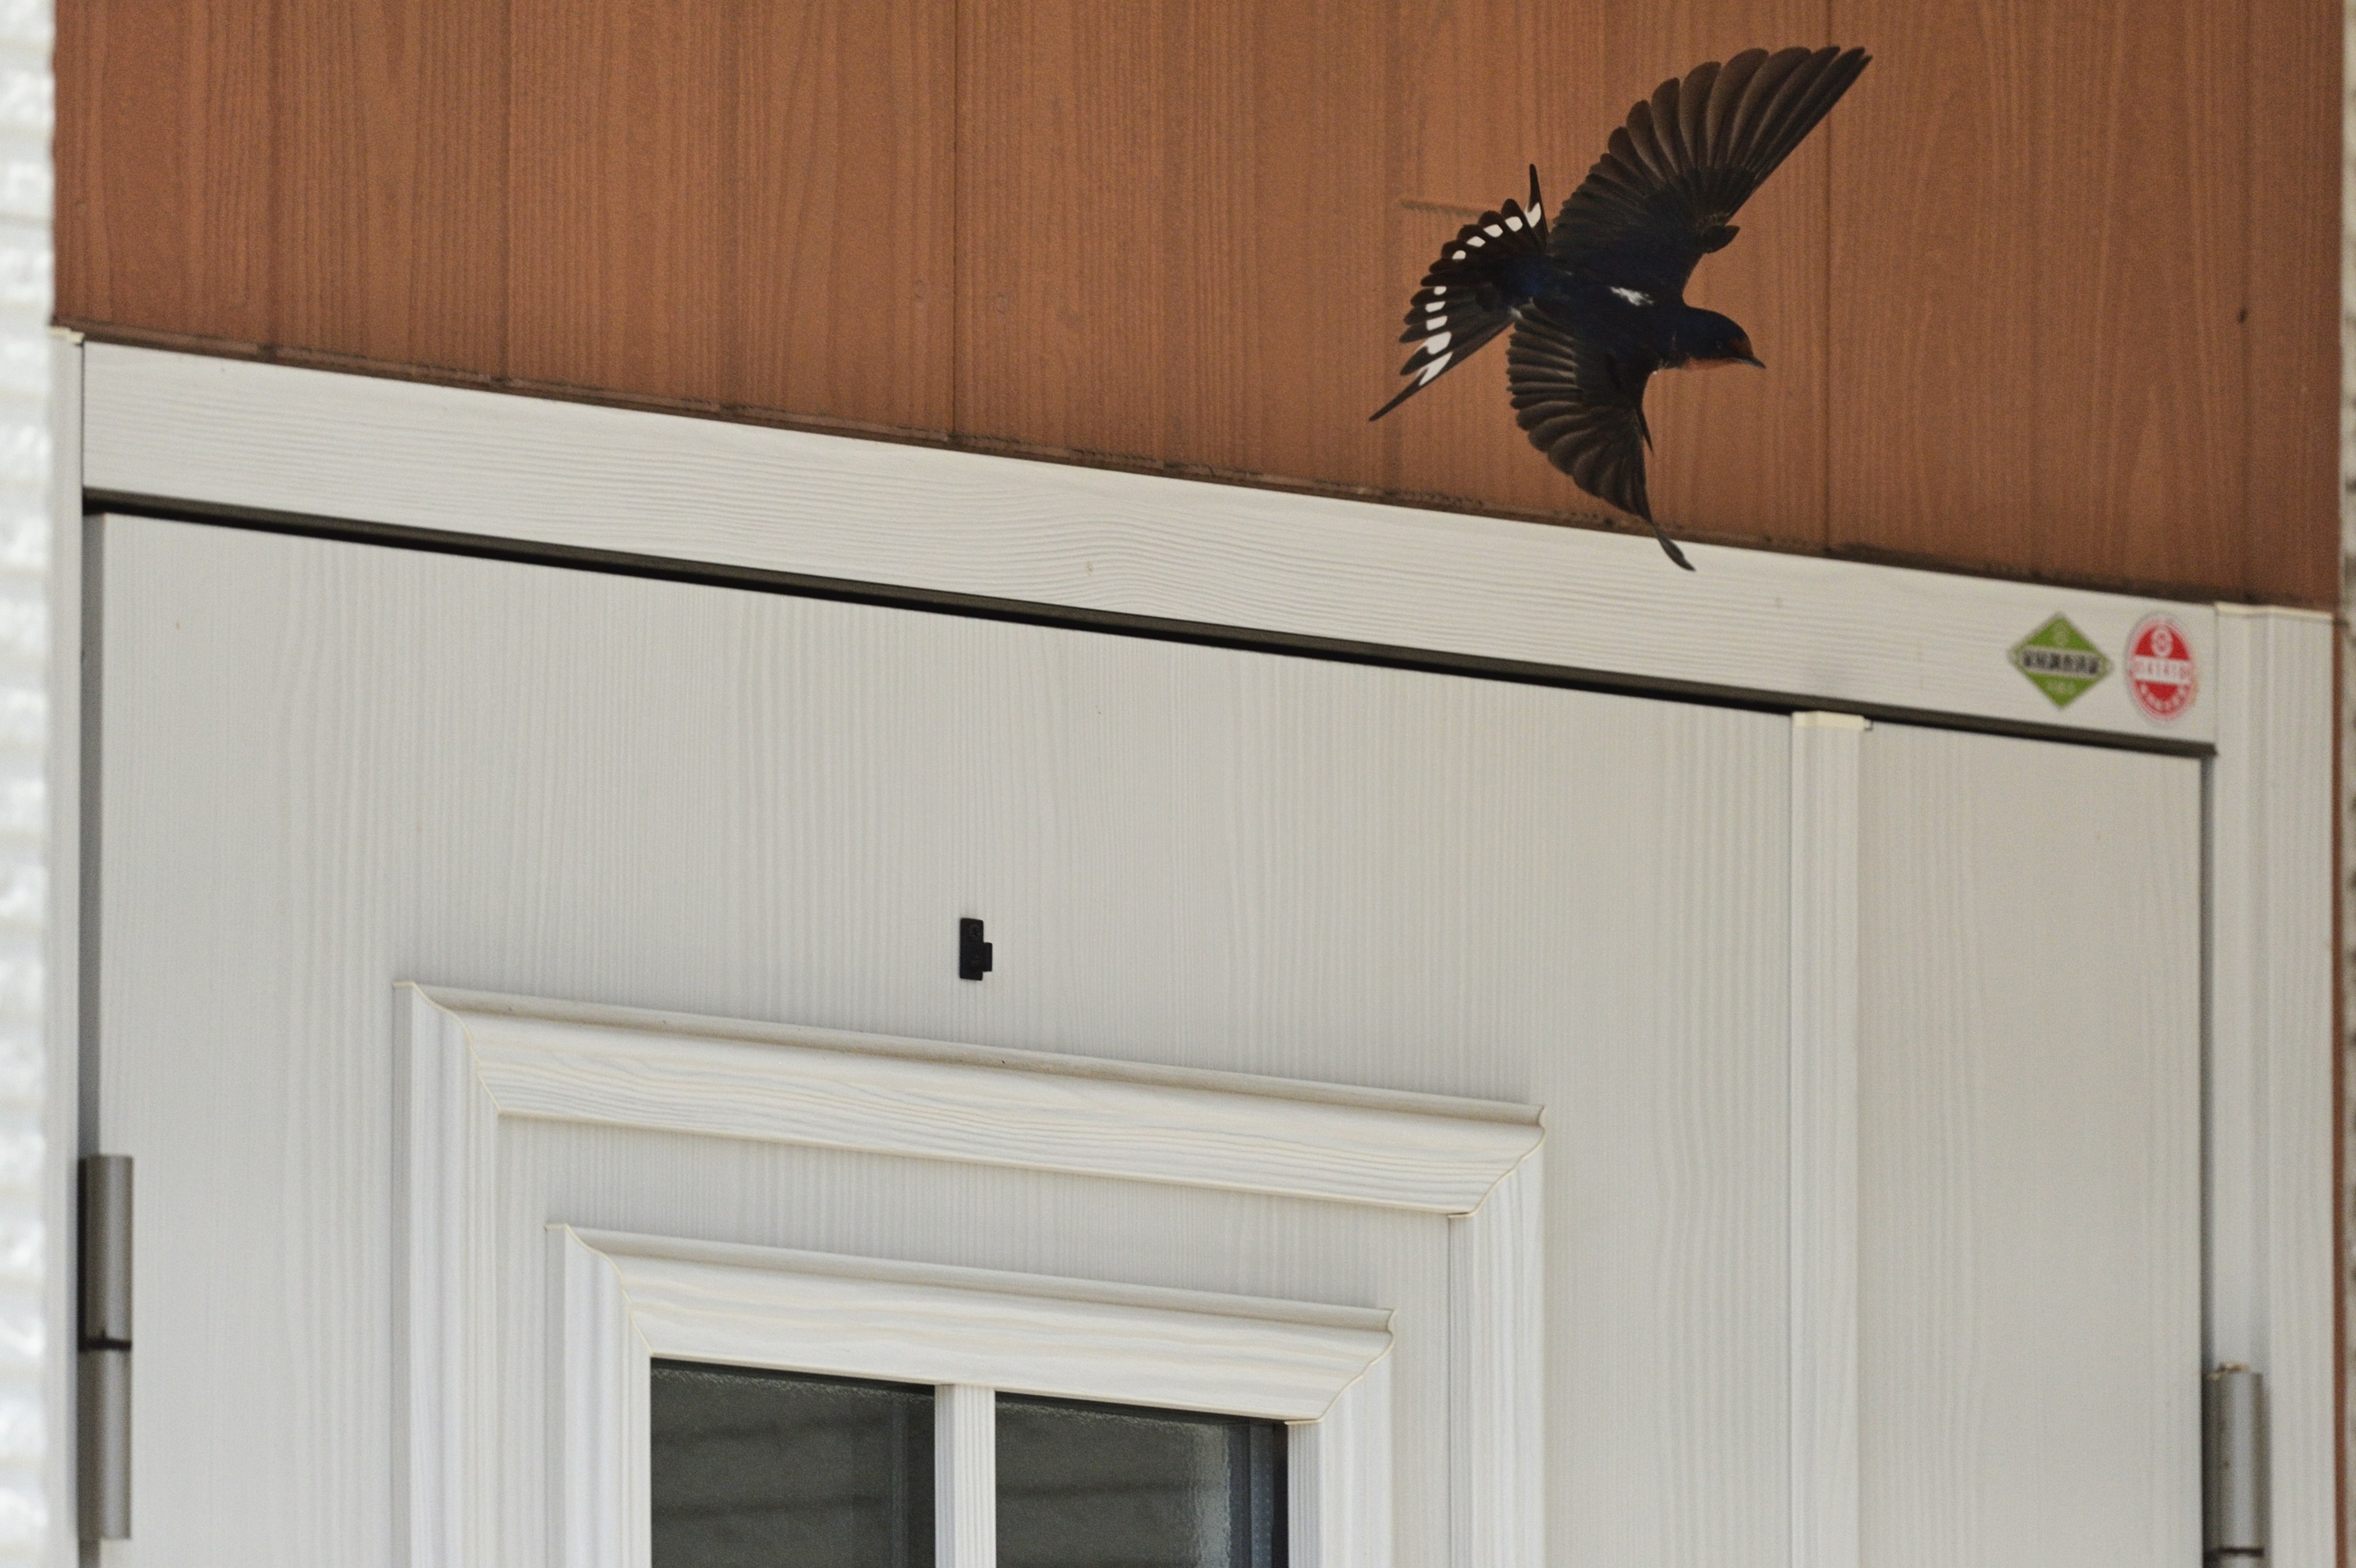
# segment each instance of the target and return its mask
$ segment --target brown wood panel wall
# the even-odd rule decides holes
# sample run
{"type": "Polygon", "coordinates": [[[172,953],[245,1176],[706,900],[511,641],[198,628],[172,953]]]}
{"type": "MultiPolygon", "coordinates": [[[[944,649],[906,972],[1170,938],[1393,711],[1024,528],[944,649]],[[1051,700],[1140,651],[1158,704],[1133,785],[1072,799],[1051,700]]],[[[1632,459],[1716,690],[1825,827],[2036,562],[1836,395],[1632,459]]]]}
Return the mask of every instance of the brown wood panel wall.
{"type": "Polygon", "coordinates": [[[1377,425],[1365,420],[1394,384],[1405,294],[1452,227],[1519,187],[1533,159],[1560,201],[1632,101],[1663,77],[1751,44],[1863,42],[1879,57],[1847,102],[1744,213],[1742,239],[1700,270],[1691,294],[1750,326],[1767,374],[1661,377],[1651,393],[1656,509],[1686,535],[2156,592],[2328,605],[2337,602],[2339,13],[2315,0],[81,0],[59,7],[59,318],[103,336],[937,439],[1574,522],[1606,522],[1514,429],[1494,349],[1377,425]]]}

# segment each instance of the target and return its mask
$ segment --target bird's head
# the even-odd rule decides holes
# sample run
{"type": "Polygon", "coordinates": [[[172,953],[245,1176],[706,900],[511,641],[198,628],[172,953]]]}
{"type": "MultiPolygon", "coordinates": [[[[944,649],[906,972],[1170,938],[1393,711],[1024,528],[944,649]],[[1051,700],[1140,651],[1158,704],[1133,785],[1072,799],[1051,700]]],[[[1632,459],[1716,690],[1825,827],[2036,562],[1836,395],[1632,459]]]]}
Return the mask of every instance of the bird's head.
{"type": "Polygon", "coordinates": [[[1676,343],[1686,365],[1704,368],[1740,364],[1763,368],[1763,362],[1755,356],[1748,335],[1737,323],[1721,314],[1691,308],[1678,325],[1676,343]]]}

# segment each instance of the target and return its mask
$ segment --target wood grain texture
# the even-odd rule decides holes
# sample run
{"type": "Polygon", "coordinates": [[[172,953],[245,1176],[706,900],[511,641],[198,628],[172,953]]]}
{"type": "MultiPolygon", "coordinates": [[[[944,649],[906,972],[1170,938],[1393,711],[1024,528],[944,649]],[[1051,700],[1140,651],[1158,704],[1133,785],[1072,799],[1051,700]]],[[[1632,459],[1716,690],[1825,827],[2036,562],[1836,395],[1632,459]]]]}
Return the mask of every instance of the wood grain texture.
{"type": "Polygon", "coordinates": [[[2242,575],[2240,530],[2218,524],[2243,513],[2245,454],[2239,315],[2245,296],[2245,168],[2235,150],[2246,143],[2244,14],[2203,0],[2098,0],[2042,9],[2021,44],[2032,69],[2025,84],[2039,110],[2030,202],[2020,219],[2037,244],[2036,273],[2025,313],[2031,379],[2018,389],[2035,416],[2033,513],[2040,524],[2035,562],[2041,575],[2077,579],[2107,575],[2187,585],[2233,581],[2242,575]]]}
{"type": "Polygon", "coordinates": [[[1381,86],[1388,33],[1383,12],[1343,0],[1203,0],[1108,6],[1089,0],[970,0],[961,18],[958,404],[961,432],[1059,448],[1344,485],[1379,485],[1381,436],[1365,421],[1394,354],[1380,321],[1398,316],[1386,251],[1387,103],[1381,86]]]}
{"type": "Polygon", "coordinates": [[[2217,682],[2229,693],[2234,721],[2222,729],[2211,776],[2213,964],[2208,1104],[2212,1151],[2207,1174],[2211,1255],[2209,1330],[2211,1362],[2242,1361],[2268,1378],[2272,1548],[2278,1561],[2329,1562],[2337,1541],[2335,1282],[2317,1260],[2333,1252],[2332,1051],[2333,986],[2329,968],[2331,864],[2333,624],[2323,616],[2284,612],[2233,612],[2221,616],[2217,682]]]}
{"type": "Polygon", "coordinates": [[[1788,1094],[1791,1160],[1791,1448],[1793,1510],[1791,1562],[1813,1568],[1859,1568],[1858,1326],[1859,776],[1867,725],[1853,715],[1817,712],[1794,715],[1792,758],[1791,1066],[1788,1094]]]}
{"type": "Polygon", "coordinates": [[[1356,1381],[1340,1394],[1326,1419],[1289,1426],[1286,1480],[1288,1563],[1340,1563],[1354,1568],[1393,1568],[1392,1511],[1385,1507],[1349,1509],[1333,1506],[1341,1499],[1385,1497],[1393,1489],[1390,1357],[1372,1363],[1356,1381]]]}
{"type": "Polygon", "coordinates": [[[2108,1568],[2191,1562],[2201,1552],[2199,1383],[2201,1357],[2201,766],[2198,762],[1878,725],[1865,736],[1860,796],[1860,1333],[1862,1561],[1947,1567],[2048,1561],[2108,1568]]]}
{"type": "Polygon", "coordinates": [[[715,1136],[741,1137],[1410,1209],[1451,1215],[1472,1214],[1537,1147],[1543,1135],[1536,1109],[1491,1102],[1394,1093],[1242,1074],[1147,1070],[1087,1057],[970,1048],[853,1032],[767,1028],[716,1020],[420,989],[412,1000],[456,1019],[467,1058],[500,1114],[715,1136]]]}
{"type": "Polygon", "coordinates": [[[2340,459],[2335,426],[2328,429],[2319,411],[2341,397],[2340,333],[2343,33],[2341,10],[2324,0],[2252,0],[2247,50],[2247,322],[2244,333],[2247,464],[2244,596],[2254,602],[2325,607],[2340,603],[2340,459]]]}
{"type": "Polygon", "coordinates": [[[2337,24],[2324,0],[1725,0],[1673,8],[1621,0],[897,0],[746,7],[720,0],[508,1],[454,9],[409,0],[93,0],[59,19],[59,315],[102,334],[784,421],[805,421],[1596,526],[1627,527],[1534,454],[1511,419],[1494,349],[1376,427],[1364,419],[1395,384],[1400,306],[1446,231],[1541,168],[1559,202],[1633,101],[1661,79],[1746,47],[1835,40],[1873,48],[1877,65],[1743,214],[1741,239],[1699,269],[1692,294],[1745,323],[1770,364],[1765,374],[1665,375],[1652,388],[1654,501],[1672,528],[1696,538],[2204,598],[2336,603],[2337,24]]]}
{"type": "MultiPolygon", "coordinates": [[[[1548,1531],[1575,1562],[1646,1561],[1677,1568],[1763,1560],[1786,1549],[1783,1147],[1789,722],[1754,714],[187,525],[107,522],[103,1027],[99,1137],[143,1160],[143,1300],[142,1408],[220,1413],[142,1424],[142,1534],[126,1564],[205,1552],[262,1563],[387,1562],[392,1445],[393,980],[406,973],[464,986],[1548,1106],[1545,1310],[1548,1531]],[[955,976],[955,917],[988,917],[999,965],[983,986],[955,976]]],[[[592,1228],[1392,1310],[1397,1561],[1446,1562],[1448,1222],[1430,1214],[1052,1172],[519,1119],[498,1127],[501,1226],[592,1228]]],[[[541,1376],[545,1328],[529,1314],[503,1328],[497,1364],[541,1376]]],[[[536,1247],[501,1287],[546,1289],[536,1247]]],[[[542,1561],[532,1541],[501,1539],[487,1561],[542,1561]]]]}
{"type": "Polygon", "coordinates": [[[549,0],[515,0],[510,375],[523,380],[939,431],[948,425],[952,151],[950,11],[937,0],[883,5],[736,6],[708,0],[652,0],[586,8],[549,0]]]}
{"type": "Polygon", "coordinates": [[[937,1386],[935,1394],[936,1568],[997,1568],[996,1421],[995,1389],[952,1384],[937,1386]]]}
{"type": "Polygon", "coordinates": [[[514,5],[513,219],[509,305],[513,315],[509,370],[524,379],[584,387],[625,386],[666,398],[717,403],[728,387],[724,298],[736,261],[728,241],[730,94],[723,71],[730,10],[716,0],[625,0],[586,7],[556,0],[516,0],[514,5]]]}
{"type": "Polygon", "coordinates": [[[255,156],[276,187],[270,244],[277,261],[268,338],[358,359],[498,375],[505,368],[508,243],[509,9],[506,0],[454,6],[425,0],[274,0],[277,73],[266,112],[273,124],[267,156],[255,156]]]}
{"type": "Polygon", "coordinates": [[[2245,61],[2265,25],[2203,3],[1922,7],[1885,0],[1835,0],[1836,29],[1878,38],[1890,57],[1921,64],[1887,74],[1879,96],[1863,91],[1836,142],[1831,258],[1835,411],[1831,543],[1835,548],[2068,581],[2135,582],[2198,592],[2262,591],[2309,598],[2313,585],[2245,565],[2250,402],[2244,387],[2244,308],[2257,292],[2246,261],[2253,122],[2245,61]]]}
{"type": "Polygon", "coordinates": [[[274,191],[271,121],[276,17],[272,5],[196,0],[97,0],[60,11],[57,48],[58,310],[59,317],[186,333],[247,343],[269,341],[274,330],[273,202],[274,191]]]}
{"type": "Polygon", "coordinates": [[[1547,1482],[1545,1447],[1546,1413],[1537,1362],[1545,1340],[1545,1193],[1543,1157],[1535,1151],[1496,1187],[1481,1211],[1449,1220],[1451,1312],[1450,1445],[1455,1468],[1451,1486],[1452,1563],[1478,1568],[1514,1568],[1544,1562],[1547,1482]]]}
{"type": "Polygon", "coordinates": [[[607,1261],[637,1331],[656,1357],[798,1370],[905,1382],[959,1383],[1076,1399],[1228,1412],[1282,1421],[1323,1420],[1339,1395],[1392,1348],[1387,1312],[1059,1279],[769,1248],[585,1231],[573,1233],[607,1261]]]}
{"type": "Polygon", "coordinates": [[[563,1381],[554,1405],[559,1430],[551,1440],[561,1457],[551,1510],[551,1527],[561,1561],[584,1568],[636,1568],[652,1560],[651,1454],[648,1441],[650,1352],[648,1339],[633,1321],[629,1295],[612,1260],[569,1226],[548,1226],[550,1313],[563,1381]]]}
{"type": "Polygon", "coordinates": [[[953,429],[957,150],[954,0],[829,0],[825,3],[730,6],[729,75],[705,89],[720,94],[733,119],[725,187],[717,197],[730,228],[723,273],[711,282],[727,311],[724,400],[733,405],[931,432],[953,429]]]}
{"type": "Polygon", "coordinates": [[[2035,235],[2028,223],[2037,172],[2032,143],[2039,109],[2022,18],[2031,12],[2014,5],[1928,5],[1878,0],[1835,0],[1835,28],[1879,50],[1880,59],[1842,106],[1831,155],[1829,276],[1838,307],[1828,319],[1830,375],[1839,390],[1829,422],[1828,542],[1833,548],[1974,566],[2035,563],[2042,520],[2034,511],[2035,410],[2022,385],[2037,373],[2029,307],[2037,282],[2035,235]],[[2007,396],[1989,396],[1992,379],[2010,383],[2007,396]]]}

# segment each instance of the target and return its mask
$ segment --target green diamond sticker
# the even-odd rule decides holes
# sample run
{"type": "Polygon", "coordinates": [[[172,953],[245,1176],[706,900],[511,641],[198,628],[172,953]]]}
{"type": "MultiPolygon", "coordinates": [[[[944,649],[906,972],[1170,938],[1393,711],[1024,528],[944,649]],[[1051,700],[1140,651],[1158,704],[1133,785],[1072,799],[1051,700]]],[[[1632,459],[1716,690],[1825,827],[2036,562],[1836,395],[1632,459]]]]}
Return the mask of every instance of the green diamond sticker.
{"type": "Polygon", "coordinates": [[[2010,649],[2010,662],[2059,709],[2066,707],[2112,671],[2112,662],[2064,616],[2058,613],[2010,649]]]}

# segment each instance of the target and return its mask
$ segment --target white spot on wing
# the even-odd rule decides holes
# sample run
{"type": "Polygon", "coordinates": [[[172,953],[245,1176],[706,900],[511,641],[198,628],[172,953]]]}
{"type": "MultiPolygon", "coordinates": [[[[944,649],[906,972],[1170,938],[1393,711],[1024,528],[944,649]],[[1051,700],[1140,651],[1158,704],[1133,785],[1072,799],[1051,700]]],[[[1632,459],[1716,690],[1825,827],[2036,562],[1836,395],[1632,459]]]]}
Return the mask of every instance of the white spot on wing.
{"type": "Polygon", "coordinates": [[[1435,297],[1444,295],[1447,291],[1447,284],[1436,284],[1431,286],[1430,292],[1435,297]]]}
{"type": "Polygon", "coordinates": [[[1466,251],[1460,248],[1452,252],[1451,259],[1460,261],[1466,259],[1466,251]]]}
{"type": "Polygon", "coordinates": [[[1614,286],[1609,291],[1622,298],[1631,304],[1637,306],[1645,306],[1654,303],[1651,296],[1638,290],[1614,286]]]}
{"type": "Polygon", "coordinates": [[[1418,377],[1418,386],[1427,385],[1445,369],[1451,354],[1443,352],[1424,368],[1418,377]]]}
{"type": "Polygon", "coordinates": [[[1491,237],[1501,237],[1504,231],[1498,224],[1490,224],[1485,226],[1484,232],[1491,237]]]}
{"type": "Polygon", "coordinates": [[[1476,234],[1468,238],[1466,242],[1469,246],[1476,248],[1484,246],[1486,240],[1481,236],[1476,234]]]}
{"type": "Polygon", "coordinates": [[[1426,354],[1439,354],[1447,348],[1453,335],[1446,331],[1440,331],[1426,338],[1421,347],[1426,354]]]}
{"type": "Polygon", "coordinates": [[[1523,221],[1518,216],[1509,216],[1505,219],[1505,225],[1507,229],[1516,231],[1521,230],[1524,226],[1523,221]]]}

